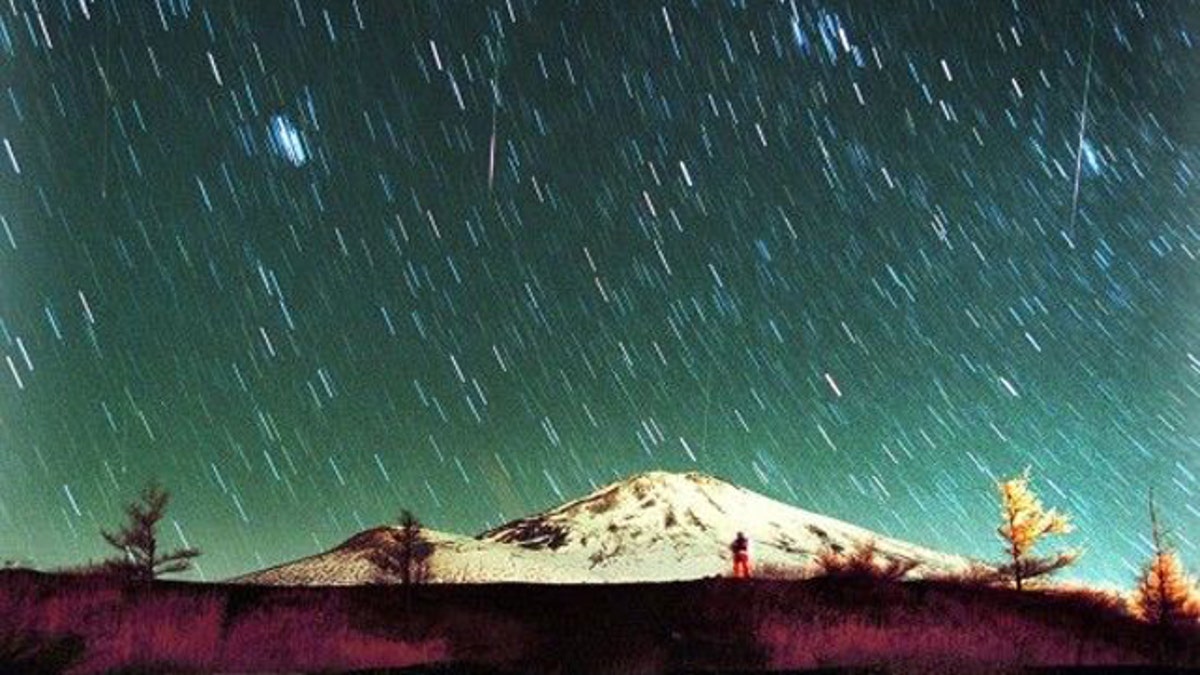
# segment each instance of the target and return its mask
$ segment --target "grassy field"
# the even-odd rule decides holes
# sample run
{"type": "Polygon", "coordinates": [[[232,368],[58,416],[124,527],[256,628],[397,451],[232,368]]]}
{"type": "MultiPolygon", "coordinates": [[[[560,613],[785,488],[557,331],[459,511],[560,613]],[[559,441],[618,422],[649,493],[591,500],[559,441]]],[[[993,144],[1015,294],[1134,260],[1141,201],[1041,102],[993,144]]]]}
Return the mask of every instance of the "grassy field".
{"type": "Polygon", "coordinates": [[[1144,667],[1159,663],[1182,667],[1200,666],[1200,636],[1190,633],[1161,634],[1127,616],[1111,598],[1087,592],[1025,592],[947,582],[820,578],[803,581],[714,579],[680,583],[569,586],[520,584],[280,588],[178,582],[128,583],[104,578],[0,571],[0,673],[321,673],[417,668],[425,672],[511,672],[580,673],[815,671],[850,668],[858,672],[1018,672],[1033,668],[1144,667]]]}

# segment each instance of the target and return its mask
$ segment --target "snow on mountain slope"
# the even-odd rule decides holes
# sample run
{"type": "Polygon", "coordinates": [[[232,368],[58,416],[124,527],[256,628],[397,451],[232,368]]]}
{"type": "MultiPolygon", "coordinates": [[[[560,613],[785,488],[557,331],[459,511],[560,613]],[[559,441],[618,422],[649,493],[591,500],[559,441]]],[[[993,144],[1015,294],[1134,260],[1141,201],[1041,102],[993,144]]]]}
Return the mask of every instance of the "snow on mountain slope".
{"type": "MultiPolygon", "coordinates": [[[[881,556],[919,561],[914,575],[961,569],[969,560],[889,538],[844,522],[799,509],[700,473],[649,472],[615,483],[550,511],[519,519],[473,538],[427,530],[423,532],[435,549],[429,561],[431,582],[485,582],[522,581],[552,583],[619,582],[684,580],[727,574],[732,564],[728,545],[739,530],[750,538],[752,564],[773,564],[798,569],[823,547],[849,550],[862,543],[874,541],[881,556]]],[[[380,527],[358,534],[331,551],[234,579],[242,583],[293,585],[349,585],[392,581],[369,560],[370,550],[389,544],[391,527],[380,527]]]]}
{"type": "Polygon", "coordinates": [[[789,567],[799,567],[824,546],[848,550],[868,541],[874,541],[882,557],[915,560],[921,564],[913,573],[960,569],[968,565],[968,560],[882,536],[845,522],[799,509],[704,474],[650,472],[613,484],[549,512],[518,520],[480,535],[480,539],[550,553],[563,565],[580,567],[608,580],[633,581],[685,579],[727,574],[732,565],[728,545],[740,530],[751,540],[751,559],[754,564],[770,563],[789,567]]]}
{"type": "MultiPolygon", "coordinates": [[[[586,581],[576,570],[557,566],[554,561],[539,553],[512,546],[487,542],[449,533],[422,529],[423,538],[433,546],[433,552],[428,561],[430,582],[452,583],[536,581],[550,583],[568,583],[586,581]]],[[[237,583],[272,585],[356,585],[397,582],[380,569],[370,558],[372,551],[391,544],[392,534],[400,528],[384,526],[361,532],[330,551],[239,577],[230,581],[237,583]]]]}

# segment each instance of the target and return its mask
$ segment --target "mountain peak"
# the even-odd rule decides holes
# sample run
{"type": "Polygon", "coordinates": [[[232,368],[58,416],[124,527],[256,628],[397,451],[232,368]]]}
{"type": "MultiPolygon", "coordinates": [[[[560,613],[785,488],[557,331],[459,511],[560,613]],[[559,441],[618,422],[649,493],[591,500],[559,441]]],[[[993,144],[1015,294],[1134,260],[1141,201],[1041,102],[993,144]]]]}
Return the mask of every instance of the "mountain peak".
{"type": "Polygon", "coordinates": [[[740,490],[736,485],[712,475],[694,471],[688,472],[671,472],[659,470],[652,470],[635,474],[608,484],[579,499],[564,504],[555,510],[565,510],[577,505],[612,497],[612,493],[633,492],[640,499],[651,493],[661,493],[664,498],[676,499],[681,495],[700,489],[740,490]]]}
{"type": "Polygon", "coordinates": [[[757,560],[799,568],[823,547],[843,551],[872,540],[884,557],[925,561],[932,567],[953,567],[966,561],[884,537],[856,526],[785,504],[705,473],[648,471],[608,484],[581,498],[541,513],[521,518],[479,535],[478,540],[555,553],[557,558],[577,558],[590,570],[619,578],[636,576],[663,579],[678,578],[680,568],[691,568],[691,576],[723,573],[728,557],[728,544],[741,531],[752,541],[757,560]]]}
{"type": "MultiPolygon", "coordinates": [[[[606,485],[589,494],[546,511],[520,518],[471,538],[425,530],[425,535],[434,546],[431,574],[439,581],[477,581],[516,580],[562,582],[613,581],[670,581],[726,574],[730,563],[729,544],[739,531],[750,539],[754,563],[799,569],[822,549],[847,550],[872,541],[881,557],[917,561],[923,571],[964,568],[968,560],[889,538],[839,520],[793,507],[702,472],[645,471],[606,485]]],[[[300,579],[319,579],[324,583],[368,583],[380,574],[370,561],[370,550],[391,543],[390,526],[360,532],[333,551],[245,578],[256,583],[303,583],[300,579]]]]}
{"type": "MultiPolygon", "coordinates": [[[[589,494],[548,511],[516,520],[479,535],[477,539],[490,539],[508,543],[514,543],[530,548],[557,548],[566,542],[566,534],[552,522],[568,520],[595,519],[622,505],[627,510],[640,511],[644,515],[656,506],[667,512],[652,517],[668,526],[675,518],[670,514],[674,505],[682,505],[697,498],[697,493],[702,490],[741,490],[732,484],[707,474],[696,472],[680,473],[656,470],[635,474],[601,487],[589,494]]],[[[622,520],[630,520],[629,513],[622,520]]]]}
{"type": "Polygon", "coordinates": [[[678,485],[687,483],[712,485],[721,484],[733,486],[732,484],[709,474],[695,471],[683,472],[672,472],[661,470],[650,470],[632,475],[611,485],[646,483],[661,485],[678,485]]]}

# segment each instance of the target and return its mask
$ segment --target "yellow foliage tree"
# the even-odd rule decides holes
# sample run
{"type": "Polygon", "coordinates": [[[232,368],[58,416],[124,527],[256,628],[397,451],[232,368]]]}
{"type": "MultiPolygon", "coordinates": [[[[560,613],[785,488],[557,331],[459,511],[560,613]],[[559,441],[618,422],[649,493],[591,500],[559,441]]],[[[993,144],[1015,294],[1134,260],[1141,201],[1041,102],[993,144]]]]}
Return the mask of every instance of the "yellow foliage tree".
{"type": "Polygon", "coordinates": [[[1003,481],[999,481],[997,486],[1000,495],[1002,523],[997,532],[1005,544],[1010,561],[998,568],[1001,578],[1012,580],[1016,589],[1021,591],[1029,579],[1046,575],[1073,563],[1079,558],[1079,552],[1071,550],[1062,551],[1050,556],[1034,556],[1032,550],[1042,539],[1050,535],[1059,535],[1071,532],[1073,528],[1066,515],[1052,509],[1047,511],[1030,487],[1030,476],[1028,468],[1023,474],[1003,481]]]}
{"type": "Polygon", "coordinates": [[[1154,553],[1143,569],[1130,604],[1131,612],[1145,621],[1163,627],[1169,627],[1193,624],[1200,620],[1200,594],[1185,570],[1175,551],[1165,541],[1159,525],[1152,495],[1149,506],[1151,517],[1154,553]]]}

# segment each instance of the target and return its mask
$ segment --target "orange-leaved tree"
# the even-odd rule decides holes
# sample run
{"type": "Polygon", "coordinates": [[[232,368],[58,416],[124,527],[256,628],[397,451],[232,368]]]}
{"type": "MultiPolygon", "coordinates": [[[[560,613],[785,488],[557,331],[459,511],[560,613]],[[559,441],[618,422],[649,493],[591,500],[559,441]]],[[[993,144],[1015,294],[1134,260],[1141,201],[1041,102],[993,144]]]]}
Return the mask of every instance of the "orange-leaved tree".
{"type": "Polygon", "coordinates": [[[1200,620],[1200,593],[1184,568],[1175,550],[1166,540],[1166,535],[1160,527],[1152,493],[1148,499],[1152,529],[1153,555],[1143,568],[1130,603],[1131,612],[1143,620],[1163,628],[1193,625],[1200,620]]]}
{"type": "Polygon", "coordinates": [[[998,482],[997,486],[1001,502],[1002,523],[997,531],[1004,543],[1009,560],[997,569],[1002,579],[1011,579],[1017,590],[1022,590],[1028,580],[1049,574],[1075,562],[1081,554],[1076,550],[1064,550],[1049,556],[1036,556],[1031,551],[1041,540],[1050,535],[1059,535],[1071,532],[1073,528],[1066,515],[1052,509],[1047,511],[1030,487],[1030,473],[1028,469],[1020,475],[998,482]]]}

